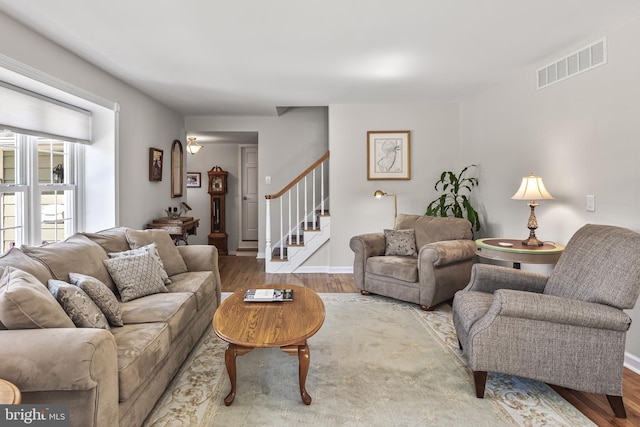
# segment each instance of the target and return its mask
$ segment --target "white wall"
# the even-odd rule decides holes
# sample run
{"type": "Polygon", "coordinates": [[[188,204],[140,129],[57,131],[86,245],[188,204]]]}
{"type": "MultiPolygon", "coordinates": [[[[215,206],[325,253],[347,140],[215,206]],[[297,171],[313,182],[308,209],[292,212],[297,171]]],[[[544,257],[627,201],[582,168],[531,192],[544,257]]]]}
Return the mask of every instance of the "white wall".
{"type": "MultiPolygon", "coordinates": [[[[259,170],[258,197],[261,202],[259,208],[259,252],[263,253],[265,246],[265,194],[272,194],[278,192],[301,172],[324,154],[328,148],[327,107],[310,107],[306,108],[290,108],[280,117],[238,117],[216,116],[192,116],[185,119],[187,132],[228,131],[245,131],[258,132],[258,146],[259,170]],[[265,176],[272,176],[271,184],[265,184],[265,176]]],[[[217,157],[215,144],[209,144],[201,152],[209,151],[214,166],[221,159],[229,156],[222,153],[222,157],[217,157]]],[[[191,197],[204,197],[201,193],[190,193],[188,203],[193,207],[192,203],[196,203],[191,197]]],[[[227,226],[227,233],[231,233],[230,226],[235,228],[234,232],[237,246],[237,218],[235,224],[227,226]]],[[[236,172],[235,183],[237,184],[237,155],[234,166],[236,172]]],[[[227,208],[227,217],[235,215],[227,208]]],[[[234,193],[227,196],[235,197],[238,187],[234,193]]],[[[211,229],[208,224],[202,231],[211,229]]]]}
{"type": "Polygon", "coordinates": [[[356,234],[381,231],[394,225],[393,197],[377,199],[372,196],[376,188],[397,195],[399,213],[424,214],[428,203],[437,196],[433,186],[443,170],[459,168],[459,109],[457,104],[403,104],[399,105],[330,105],[329,110],[331,164],[330,175],[331,217],[330,266],[333,271],[350,271],[353,265],[353,253],[349,247],[349,239],[356,234]],[[367,180],[367,131],[410,130],[411,180],[367,180]]]}
{"type": "MultiPolygon", "coordinates": [[[[0,54],[6,56],[79,88],[120,105],[118,129],[116,133],[120,142],[112,147],[102,147],[101,151],[108,156],[118,156],[114,163],[117,167],[118,176],[105,184],[103,197],[114,197],[118,200],[104,204],[118,210],[104,214],[108,219],[89,220],[87,223],[104,225],[119,219],[119,224],[135,228],[141,228],[152,219],[165,214],[162,210],[171,204],[179,204],[179,200],[170,198],[170,168],[164,169],[162,182],[149,182],[148,177],[148,148],[153,147],[162,149],[168,160],[173,139],[183,140],[185,135],[182,117],[156,101],[18,23],[0,12],[0,54]]],[[[88,209],[86,213],[100,212],[100,209],[88,209]]],[[[114,158],[107,158],[107,162],[113,162],[114,158]]]]}
{"type": "MultiPolygon", "coordinates": [[[[480,183],[477,194],[486,211],[484,235],[520,238],[528,235],[526,225],[529,209],[525,202],[509,200],[517,189],[522,176],[532,172],[543,177],[546,187],[556,200],[541,201],[536,213],[539,224],[537,235],[541,240],[551,240],[565,244],[574,232],[585,223],[613,224],[640,231],[640,125],[640,58],[637,54],[637,42],[640,38],[640,26],[636,20],[608,34],[608,64],[541,90],[535,90],[536,68],[598,39],[600,34],[565,51],[557,52],[507,82],[461,104],[461,137],[460,162],[481,164],[480,183]],[[596,212],[586,212],[586,197],[589,193],[596,196],[596,212]]],[[[634,321],[629,334],[627,351],[640,356],[640,307],[629,312],[634,321]]]]}

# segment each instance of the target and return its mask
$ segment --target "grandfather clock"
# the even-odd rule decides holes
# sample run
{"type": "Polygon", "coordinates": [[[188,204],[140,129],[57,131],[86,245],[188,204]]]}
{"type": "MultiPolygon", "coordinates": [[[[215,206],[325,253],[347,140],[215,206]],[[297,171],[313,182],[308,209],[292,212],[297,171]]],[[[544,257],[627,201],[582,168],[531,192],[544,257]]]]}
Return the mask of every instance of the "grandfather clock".
{"type": "Polygon", "coordinates": [[[225,230],[226,219],[225,204],[225,198],[227,191],[227,178],[228,172],[224,171],[219,166],[214,166],[208,173],[209,182],[208,187],[208,191],[211,200],[210,205],[211,231],[208,237],[208,244],[216,246],[220,255],[225,255],[228,253],[227,246],[227,234],[225,230]]]}

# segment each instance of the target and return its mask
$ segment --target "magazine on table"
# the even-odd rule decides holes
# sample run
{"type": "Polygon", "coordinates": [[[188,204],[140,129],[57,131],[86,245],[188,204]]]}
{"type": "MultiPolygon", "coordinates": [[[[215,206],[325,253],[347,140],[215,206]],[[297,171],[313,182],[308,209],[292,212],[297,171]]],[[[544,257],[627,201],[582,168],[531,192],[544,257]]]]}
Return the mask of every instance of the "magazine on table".
{"type": "Polygon", "coordinates": [[[250,289],[245,292],[244,301],[251,302],[274,302],[293,301],[293,289],[250,289]]]}

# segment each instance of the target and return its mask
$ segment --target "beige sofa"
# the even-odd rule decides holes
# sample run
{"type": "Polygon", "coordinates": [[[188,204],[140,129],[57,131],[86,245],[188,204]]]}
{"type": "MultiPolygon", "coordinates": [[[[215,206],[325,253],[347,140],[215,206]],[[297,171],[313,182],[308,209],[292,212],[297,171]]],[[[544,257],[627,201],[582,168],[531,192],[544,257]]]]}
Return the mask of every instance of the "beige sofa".
{"type": "Polygon", "coordinates": [[[456,291],[464,288],[469,282],[476,247],[472,238],[471,223],[465,219],[449,217],[434,217],[418,215],[398,214],[395,223],[394,230],[355,236],[350,240],[350,247],[354,253],[354,273],[356,286],[364,294],[376,294],[418,304],[425,310],[429,310],[436,305],[452,298],[456,291]],[[397,234],[410,233],[411,241],[397,234]],[[391,241],[399,238],[399,245],[391,241]]]}
{"type": "Polygon", "coordinates": [[[92,234],[88,233],[76,234],[63,242],[37,247],[13,248],[0,258],[0,322],[0,377],[15,383],[22,392],[23,403],[69,404],[71,426],[138,426],[142,424],[187,356],[210,323],[221,298],[217,249],[213,246],[174,246],[170,236],[163,230],[135,230],[124,228],[115,228],[92,234]],[[32,274],[43,286],[52,278],[69,282],[69,273],[80,273],[100,280],[118,295],[117,288],[102,260],[109,259],[108,254],[142,247],[152,242],[156,243],[158,253],[171,282],[164,291],[123,302],[119,295],[118,300],[123,326],[110,326],[110,330],[75,327],[73,322],[65,327],[48,327],[46,322],[56,325],[54,317],[41,319],[37,327],[26,328],[15,319],[25,313],[12,314],[2,302],[17,294],[16,272],[25,271],[32,274]]]}

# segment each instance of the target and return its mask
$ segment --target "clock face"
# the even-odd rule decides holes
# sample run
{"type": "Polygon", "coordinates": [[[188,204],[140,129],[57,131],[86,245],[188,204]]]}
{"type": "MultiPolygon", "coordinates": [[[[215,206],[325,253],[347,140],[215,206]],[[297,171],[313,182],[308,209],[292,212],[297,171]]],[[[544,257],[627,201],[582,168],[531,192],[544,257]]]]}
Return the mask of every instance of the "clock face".
{"type": "Polygon", "coordinates": [[[223,184],[222,179],[221,177],[217,177],[215,178],[213,183],[214,189],[219,191],[222,190],[223,184]]]}

